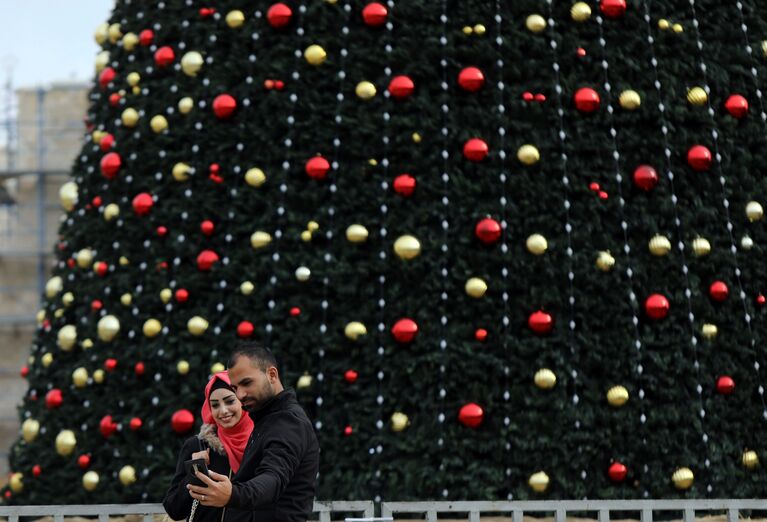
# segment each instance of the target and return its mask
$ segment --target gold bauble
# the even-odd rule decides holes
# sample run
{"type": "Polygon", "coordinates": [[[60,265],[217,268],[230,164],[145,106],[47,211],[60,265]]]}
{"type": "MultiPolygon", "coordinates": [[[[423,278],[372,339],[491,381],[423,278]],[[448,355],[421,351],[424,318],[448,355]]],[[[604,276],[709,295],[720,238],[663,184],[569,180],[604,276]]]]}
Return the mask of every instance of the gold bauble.
{"type": "Polygon", "coordinates": [[[74,295],[72,292],[66,292],[66,293],[62,295],[62,303],[65,307],[69,307],[74,301],[75,300],[74,295]]]}
{"type": "Polygon", "coordinates": [[[473,28],[474,33],[481,36],[485,34],[486,32],[486,27],[482,24],[476,24],[473,28]]]}
{"type": "Polygon", "coordinates": [[[93,346],[93,341],[90,339],[84,339],[81,344],[82,348],[86,350],[92,348],[93,346]]]}
{"type": "Polygon", "coordinates": [[[304,52],[304,57],[308,63],[312,65],[317,66],[321,65],[326,59],[327,55],[324,49],[320,45],[314,44],[308,47],[304,52]]]}
{"type": "Polygon", "coordinates": [[[108,22],[103,22],[97,26],[94,32],[94,38],[96,42],[100,45],[104,44],[107,40],[108,36],[108,32],[109,26],[108,22]]]}
{"type": "Polygon", "coordinates": [[[311,276],[311,271],[308,267],[302,266],[296,269],[295,274],[296,279],[301,282],[305,282],[309,280],[311,276]]]}
{"type": "Polygon", "coordinates": [[[118,42],[122,37],[123,35],[121,31],[121,25],[118,23],[114,23],[109,26],[107,31],[108,37],[110,42],[114,44],[118,42]]]}
{"type": "Polygon", "coordinates": [[[611,255],[609,251],[599,251],[596,261],[596,265],[599,270],[606,272],[610,271],[613,267],[615,263],[615,258],[611,255]]]}
{"type": "Polygon", "coordinates": [[[422,141],[422,137],[420,133],[416,132],[413,132],[411,137],[413,142],[415,143],[419,143],[422,141]]]}
{"type": "Polygon", "coordinates": [[[307,389],[312,386],[313,379],[311,375],[305,372],[298,380],[296,385],[297,389],[307,389]]]}
{"type": "Polygon", "coordinates": [[[583,22],[587,21],[590,17],[592,12],[590,7],[587,3],[583,2],[576,2],[571,8],[570,13],[573,20],[577,22],[583,22]]]}
{"type": "Polygon", "coordinates": [[[125,486],[129,486],[136,482],[137,478],[136,471],[134,467],[130,465],[124,465],[120,470],[118,476],[121,483],[125,486]]]}
{"type": "Polygon", "coordinates": [[[114,203],[110,203],[104,209],[103,214],[105,221],[109,221],[120,215],[120,210],[118,205],[114,203]]]}
{"type": "Polygon", "coordinates": [[[759,460],[758,455],[755,451],[751,450],[747,450],[743,452],[741,460],[743,466],[749,470],[753,470],[759,466],[759,460]]]}
{"type": "Polygon", "coordinates": [[[305,230],[301,232],[300,236],[302,241],[306,242],[310,242],[312,238],[312,234],[309,230],[305,230]]]}
{"type": "Polygon", "coordinates": [[[149,338],[152,338],[156,336],[160,333],[162,329],[162,325],[159,320],[153,318],[149,318],[143,325],[142,331],[144,335],[149,338]]]}
{"type": "Polygon", "coordinates": [[[715,338],[718,332],[718,327],[714,324],[706,323],[702,325],[701,330],[703,337],[709,340],[715,338]]]}
{"type": "Polygon", "coordinates": [[[319,230],[319,224],[315,221],[309,221],[307,224],[307,230],[311,232],[315,232],[315,231],[319,230]]]}
{"type": "Polygon", "coordinates": [[[221,362],[217,362],[212,365],[211,364],[210,371],[211,375],[222,372],[226,370],[226,366],[221,362]]]}
{"type": "Polygon", "coordinates": [[[114,315],[106,315],[99,320],[97,327],[98,336],[103,341],[110,342],[116,338],[120,330],[120,322],[114,315]]]}
{"type": "Polygon", "coordinates": [[[547,390],[552,388],[556,385],[557,379],[555,373],[551,370],[547,368],[542,368],[537,371],[534,376],[534,383],[538,388],[547,390]]]}
{"type": "Polygon", "coordinates": [[[83,248],[75,254],[77,265],[81,268],[85,269],[89,268],[93,262],[93,251],[89,248],[83,248]]]}
{"type": "Polygon", "coordinates": [[[540,471],[531,475],[528,481],[529,486],[534,492],[538,493],[542,493],[546,491],[549,485],[550,480],[547,474],[543,471],[540,471]]]}
{"type": "Polygon", "coordinates": [[[88,471],[83,475],[82,482],[83,488],[89,491],[94,491],[98,487],[99,481],[99,474],[94,471],[88,471]]]}
{"type": "Polygon", "coordinates": [[[619,407],[625,404],[629,399],[629,392],[625,387],[621,385],[617,385],[609,389],[606,395],[608,403],[612,406],[619,407]]]}
{"type": "Polygon", "coordinates": [[[162,115],[155,115],[150,121],[150,126],[152,130],[156,133],[160,133],[168,129],[168,122],[166,118],[162,115]]]}
{"type": "Polygon", "coordinates": [[[74,432],[70,430],[61,430],[55,440],[55,447],[58,454],[65,457],[71,455],[75,448],[77,441],[74,432]]]}
{"type": "Polygon", "coordinates": [[[269,233],[262,231],[257,231],[252,234],[250,238],[251,246],[255,249],[261,248],[267,245],[272,241],[272,237],[269,233]]]}
{"type": "Polygon", "coordinates": [[[529,236],[526,241],[526,247],[529,252],[535,255],[543,255],[546,251],[548,247],[547,241],[543,235],[535,233],[529,236]]]}
{"type": "Polygon", "coordinates": [[[47,368],[53,363],[54,359],[53,355],[50,353],[45,353],[41,358],[41,363],[43,367],[47,368]]]}
{"type": "Polygon", "coordinates": [[[206,331],[209,325],[208,321],[203,318],[199,316],[195,316],[188,320],[187,326],[188,330],[192,335],[199,336],[203,335],[206,331]]]}
{"type": "Polygon", "coordinates": [[[670,241],[667,237],[657,234],[650,240],[648,247],[651,253],[656,256],[664,256],[669,253],[671,249],[671,245],[670,241]]]}
{"type": "Polygon", "coordinates": [[[763,209],[762,205],[758,202],[754,201],[750,201],[746,207],[746,215],[750,222],[761,220],[763,216],[763,209]]]}
{"type": "Polygon", "coordinates": [[[399,258],[405,260],[411,260],[417,257],[421,252],[421,245],[418,239],[411,235],[402,235],[394,242],[394,251],[399,258]]]}
{"type": "Polygon", "coordinates": [[[480,298],[484,296],[487,290],[487,286],[486,282],[482,279],[477,277],[473,277],[466,281],[465,288],[465,292],[470,296],[474,298],[480,298]]]}
{"type": "Polygon", "coordinates": [[[183,114],[188,114],[194,107],[194,100],[190,97],[184,97],[179,100],[178,105],[179,112],[183,114]]]}
{"type": "Polygon", "coordinates": [[[396,432],[400,432],[406,429],[410,423],[409,419],[407,415],[401,412],[394,412],[391,417],[391,423],[392,431],[396,432]]]}
{"type": "Polygon", "coordinates": [[[69,211],[73,210],[78,201],[78,186],[74,181],[69,181],[62,185],[59,190],[59,198],[61,206],[63,207],[65,211],[69,211]]]}
{"type": "Polygon", "coordinates": [[[140,86],[136,85],[138,86],[134,86],[131,88],[131,92],[135,95],[139,95],[141,93],[141,89],[140,86]]]}
{"type": "Polygon", "coordinates": [[[347,338],[355,342],[360,337],[367,334],[366,326],[362,323],[357,321],[352,321],[345,326],[344,333],[347,338]]]}
{"type": "Polygon", "coordinates": [[[128,32],[123,36],[122,41],[123,47],[126,51],[130,52],[134,50],[136,46],[139,42],[139,38],[136,34],[132,32],[128,32]]]}
{"type": "Polygon", "coordinates": [[[529,166],[533,165],[538,162],[540,158],[540,154],[538,150],[535,146],[529,144],[525,144],[518,149],[517,156],[518,160],[525,165],[529,166]]]}
{"type": "Polygon", "coordinates": [[[244,24],[245,20],[245,16],[243,12],[239,10],[233,10],[228,12],[225,18],[227,25],[231,28],[239,28],[244,24]]]}
{"type": "Polygon", "coordinates": [[[45,310],[40,309],[36,314],[36,321],[38,324],[42,324],[45,320],[46,319],[46,315],[45,310]]]}
{"type": "Polygon", "coordinates": [[[709,242],[706,238],[699,237],[694,239],[692,245],[693,251],[696,256],[701,257],[709,254],[711,250],[711,246],[709,242]]]}
{"type": "Polygon", "coordinates": [[[176,368],[177,372],[181,375],[186,375],[188,374],[190,369],[190,365],[188,361],[184,360],[181,360],[177,363],[176,368]]]}
{"type": "Polygon", "coordinates": [[[540,15],[536,14],[532,14],[527,17],[525,22],[526,28],[530,31],[534,33],[540,33],[544,31],[547,27],[547,23],[545,19],[540,15]]]}
{"type": "Polygon", "coordinates": [[[761,46],[762,52],[764,57],[767,57],[767,40],[763,40],[761,44],[761,46]]]}
{"type": "Polygon", "coordinates": [[[38,421],[31,418],[27,418],[22,424],[22,436],[25,442],[31,442],[35,440],[39,433],[40,425],[38,421]]]}
{"type": "Polygon", "coordinates": [[[240,292],[244,295],[251,295],[255,288],[255,286],[251,281],[246,281],[240,284],[240,292]]]}
{"type": "Polygon", "coordinates": [[[15,472],[10,475],[9,481],[9,485],[12,492],[17,494],[22,492],[24,488],[23,479],[23,474],[20,472],[15,472]]]}
{"type": "Polygon", "coordinates": [[[193,169],[187,164],[182,162],[178,162],[173,166],[172,171],[172,175],[175,180],[180,182],[188,180],[190,174],[193,169]]]}
{"type": "Polygon", "coordinates": [[[127,83],[131,86],[136,86],[140,83],[141,78],[139,73],[134,71],[134,72],[129,73],[126,78],[127,83]]]}
{"type": "Polygon", "coordinates": [[[688,467],[683,467],[679,468],[673,473],[672,478],[674,485],[677,489],[684,490],[688,489],[692,486],[694,479],[694,474],[688,467]]]}
{"type": "Polygon", "coordinates": [[[462,28],[462,32],[467,36],[472,34],[473,32],[473,31],[472,27],[469,26],[465,26],[462,28]]]}
{"type": "Polygon", "coordinates": [[[258,187],[262,186],[266,182],[266,178],[265,174],[262,169],[253,167],[247,170],[245,176],[245,180],[247,184],[254,187],[258,187]]]}
{"type": "Polygon", "coordinates": [[[124,256],[120,256],[120,257],[118,260],[120,266],[126,266],[130,263],[129,262],[128,258],[124,256]]]}
{"type": "Polygon", "coordinates": [[[687,94],[687,99],[689,103],[695,106],[701,106],[706,105],[708,100],[708,96],[706,92],[703,88],[697,86],[690,89],[687,94]]]}
{"type": "Polygon", "coordinates": [[[202,67],[204,63],[204,59],[201,53],[197,51],[189,51],[182,56],[181,63],[182,71],[188,76],[195,77],[202,67]]]}
{"type": "Polygon", "coordinates": [[[171,299],[173,294],[172,290],[169,288],[165,288],[160,291],[160,300],[161,300],[163,304],[167,304],[171,299]]]}
{"type": "Polygon", "coordinates": [[[122,124],[130,128],[135,127],[139,120],[139,116],[138,112],[134,109],[129,107],[124,110],[121,115],[122,124]]]}
{"type": "Polygon", "coordinates": [[[355,88],[355,92],[358,97],[364,100],[368,100],[373,98],[376,94],[376,88],[374,84],[368,81],[360,81],[355,88]]]}
{"type": "Polygon", "coordinates": [[[658,28],[662,30],[668,30],[670,26],[670,24],[668,20],[664,19],[659,19],[658,24],[658,28]]]}
{"type": "Polygon", "coordinates": [[[684,31],[684,29],[682,25],[678,23],[674,23],[676,24],[673,24],[672,28],[675,33],[680,33],[684,31]]]}
{"type": "Polygon", "coordinates": [[[357,224],[353,224],[346,229],[346,236],[347,240],[353,243],[361,243],[366,241],[368,237],[368,231],[363,225],[357,224]]]}
{"type": "Polygon", "coordinates": [[[641,97],[636,91],[631,89],[627,89],[622,92],[619,97],[619,103],[622,108],[628,110],[634,110],[638,109],[641,105],[641,97]]]}
{"type": "Polygon", "coordinates": [[[64,325],[59,331],[57,335],[57,341],[60,348],[65,351],[70,351],[75,345],[77,338],[77,333],[75,325],[64,325]]]}
{"type": "Polygon", "coordinates": [[[110,55],[109,51],[103,50],[97,54],[95,61],[95,65],[96,73],[99,73],[105,69],[109,65],[110,61],[110,55]]]}
{"type": "Polygon", "coordinates": [[[63,309],[56,309],[54,312],[54,317],[58,319],[59,318],[63,317],[64,311],[63,309]]]}
{"type": "Polygon", "coordinates": [[[59,293],[63,290],[63,279],[59,276],[55,276],[48,280],[45,286],[45,291],[46,297],[51,298],[55,297],[59,293]]]}
{"type": "Polygon", "coordinates": [[[79,388],[83,388],[87,385],[88,377],[89,377],[88,372],[84,367],[80,367],[73,371],[72,376],[72,380],[75,387],[79,388]]]}
{"type": "Polygon", "coordinates": [[[99,384],[103,383],[105,377],[105,373],[103,369],[98,369],[94,371],[93,375],[93,379],[95,383],[99,384]]]}
{"type": "Polygon", "coordinates": [[[125,306],[130,306],[132,303],[132,296],[130,293],[126,293],[122,295],[121,294],[120,300],[121,304],[125,306]]]}
{"type": "Polygon", "coordinates": [[[748,235],[744,235],[741,239],[741,240],[740,244],[742,249],[747,251],[752,249],[754,245],[753,239],[749,236],[748,235]]]}

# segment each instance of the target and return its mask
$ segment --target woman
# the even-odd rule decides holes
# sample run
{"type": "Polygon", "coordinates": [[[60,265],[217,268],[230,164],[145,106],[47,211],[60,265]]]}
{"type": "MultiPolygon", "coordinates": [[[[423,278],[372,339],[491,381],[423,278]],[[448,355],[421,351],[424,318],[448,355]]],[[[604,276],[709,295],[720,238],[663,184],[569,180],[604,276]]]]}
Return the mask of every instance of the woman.
{"type": "Polygon", "coordinates": [[[214,375],[205,387],[205,401],[202,408],[203,424],[199,434],[186,440],[180,452],[175,475],[163,501],[163,505],[169,517],[174,520],[192,520],[192,522],[236,522],[249,521],[252,515],[248,512],[203,506],[192,499],[187,489],[188,477],[184,462],[191,459],[205,458],[208,469],[231,477],[239,469],[243,454],[253,428],[253,422],[234,393],[227,372],[221,372],[214,375]]]}

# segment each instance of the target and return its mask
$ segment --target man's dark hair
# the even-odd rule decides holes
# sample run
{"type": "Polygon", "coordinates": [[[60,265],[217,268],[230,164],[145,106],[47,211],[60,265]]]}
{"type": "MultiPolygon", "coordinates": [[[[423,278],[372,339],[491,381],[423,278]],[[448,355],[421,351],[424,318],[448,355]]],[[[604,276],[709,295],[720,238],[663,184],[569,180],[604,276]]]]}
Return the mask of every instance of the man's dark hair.
{"type": "Polygon", "coordinates": [[[231,354],[228,363],[228,367],[232,368],[240,357],[245,357],[258,366],[264,372],[271,366],[276,367],[280,372],[280,369],[276,358],[270,349],[256,342],[246,342],[237,346],[231,354]]]}

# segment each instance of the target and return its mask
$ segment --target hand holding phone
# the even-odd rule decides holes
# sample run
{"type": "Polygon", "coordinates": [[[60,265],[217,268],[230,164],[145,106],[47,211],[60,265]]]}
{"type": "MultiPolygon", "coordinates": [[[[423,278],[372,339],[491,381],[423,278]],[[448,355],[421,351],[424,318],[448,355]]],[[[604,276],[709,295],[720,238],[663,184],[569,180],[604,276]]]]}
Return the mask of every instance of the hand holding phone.
{"type": "Polygon", "coordinates": [[[187,474],[188,483],[198,486],[204,487],[207,485],[199,479],[194,472],[199,471],[206,475],[210,474],[204,459],[200,458],[198,459],[191,459],[184,462],[185,467],[187,474]]]}

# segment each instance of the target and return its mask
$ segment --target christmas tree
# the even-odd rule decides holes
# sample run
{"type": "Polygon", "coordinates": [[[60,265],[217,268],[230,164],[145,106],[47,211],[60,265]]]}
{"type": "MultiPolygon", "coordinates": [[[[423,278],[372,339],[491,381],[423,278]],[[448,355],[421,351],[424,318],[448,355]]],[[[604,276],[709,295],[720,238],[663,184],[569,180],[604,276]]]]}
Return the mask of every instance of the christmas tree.
{"type": "Polygon", "coordinates": [[[281,358],[283,382],[294,388],[315,424],[322,449],[318,499],[481,499],[763,496],[767,417],[763,383],[767,233],[762,222],[767,120],[760,87],[767,75],[767,8],[755,0],[724,3],[711,0],[491,1],[409,1],[290,0],[272,5],[223,0],[204,6],[190,0],[118,0],[110,19],[95,34],[101,45],[84,146],[61,193],[65,213],[28,366],[29,391],[20,408],[24,431],[11,452],[12,477],[4,499],[18,504],[158,501],[165,491],[181,442],[197,430],[204,384],[240,339],[261,340],[281,358]]]}

